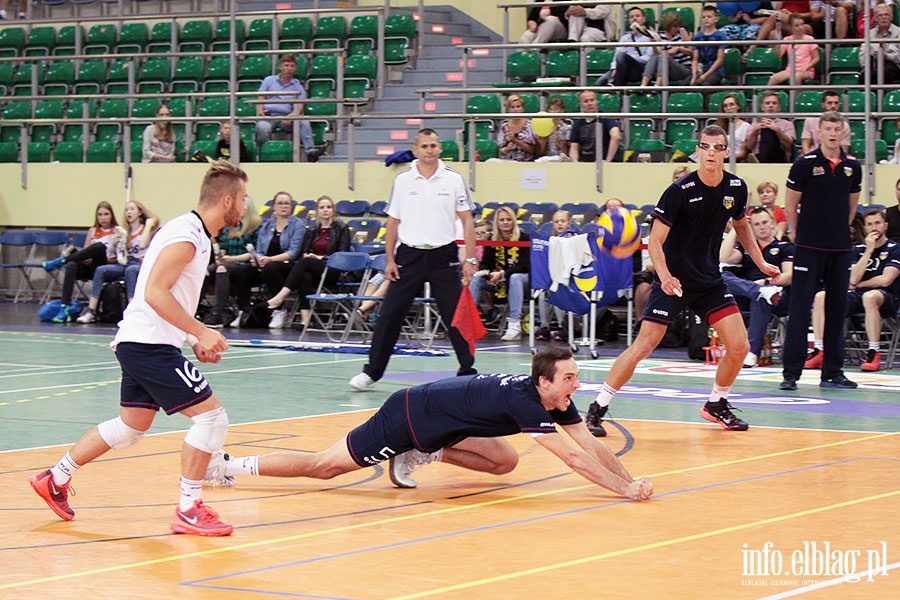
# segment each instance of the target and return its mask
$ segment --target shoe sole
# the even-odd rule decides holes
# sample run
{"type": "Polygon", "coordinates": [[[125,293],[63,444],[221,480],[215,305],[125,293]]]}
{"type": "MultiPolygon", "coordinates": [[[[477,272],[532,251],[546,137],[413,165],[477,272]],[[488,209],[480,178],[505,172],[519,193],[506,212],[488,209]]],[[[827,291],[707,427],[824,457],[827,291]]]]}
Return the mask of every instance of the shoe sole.
{"type": "Polygon", "coordinates": [[[708,421],[715,423],[719,425],[724,429],[728,431],[746,431],[749,427],[748,425],[736,427],[730,427],[717,418],[706,410],[705,407],[700,410],[701,417],[708,421]]]}
{"type": "Polygon", "coordinates": [[[48,506],[56,515],[65,521],[70,521],[74,519],[74,514],[69,514],[58,507],[52,499],[49,499],[42,494],[37,484],[37,476],[33,476],[28,479],[31,486],[36,493],[48,506]]]}
{"type": "Polygon", "coordinates": [[[850,385],[845,385],[833,383],[825,382],[820,382],[820,387],[834,388],[841,389],[858,389],[858,384],[850,385]]]}
{"type": "Polygon", "coordinates": [[[399,481],[395,476],[393,471],[394,459],[392,456],[389,460],[389,466],[388,471],[390,480],[394,486],[403,489],[413,489],[417,487],[417,484],[413,483],[413,485],[399,481]]]}
{"type": "Polygon", "coordinates": [[[607,433],[605,429],[601,426],[588,426],[590,433],[595,437],[606,437],[607,433]]]}
{"type": "Polygon", "coordinates": [[[230,535],[233,531],[233,527],[224,528],[215,530],[195,528],[181,522],[173,521],[170,525],[171,530],[175,533],[180,534],[187,534],[198,535],[208,537],[217,537],[230,535]]]}

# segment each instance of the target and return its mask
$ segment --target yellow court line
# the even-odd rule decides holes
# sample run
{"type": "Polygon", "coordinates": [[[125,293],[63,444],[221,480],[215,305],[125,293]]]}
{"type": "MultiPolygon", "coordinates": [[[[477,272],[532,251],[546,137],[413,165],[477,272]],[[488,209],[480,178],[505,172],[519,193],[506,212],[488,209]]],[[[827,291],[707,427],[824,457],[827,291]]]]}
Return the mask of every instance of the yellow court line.
{"type": "MultiPolygon", "coordinates": [[[[125,564],[6,584],[0,584],[0,590],[22,587],[44,583],[167,563],[192,558],[299,540],[372,527],[381,527],[388,524],[496,505],[586,489],[597,488],[593,483],[506,498],[484,501],[467,505],[447,508],[352,525],[310,532],[273,539],[269,539],[226,547],[200,551],[125,564]]],[[[669,471],[650,476],[655,477],[683,473],[755,460],[766,459],[775,456],[869,440],[894,435],[894,433],[886,433],[819,445],[724,462],[669,471]]]]}
{"type": "Polygon", "coordinates": [[[775,517],[760,520],[748,523],[690,535],[619,550],[607,553],[515,572],[465,583],[392,598],[389,600],[408,600],[436,595],[504,581],[524,576],[528,576],[574,566],[578,566],[597,561],[666,547],[682,543],[734,532],[762,525],[766,525],[805,516],[899,495],[900,489],[890,492],[775,517]]]}

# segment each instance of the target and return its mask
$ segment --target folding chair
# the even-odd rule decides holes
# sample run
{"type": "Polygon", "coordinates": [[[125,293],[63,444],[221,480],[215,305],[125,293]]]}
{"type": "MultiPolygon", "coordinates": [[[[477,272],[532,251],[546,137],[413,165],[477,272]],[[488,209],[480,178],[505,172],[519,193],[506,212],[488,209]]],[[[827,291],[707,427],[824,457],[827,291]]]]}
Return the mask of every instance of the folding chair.
{"type": "MultiPolygon", "coordinates": [[[[54,230],[47,230],[36,233],[33,259],[36,263],[30,268],[42,268],[38,261],[38,253],[40,253],[40,258],[46,256],[47,259],[54,258],[60,254],[63,248],[68,243],[68,233],[64,231],[54,230]]],[[[48,283],[41,299],[41,304],[46,303],[49,299],[58,281],[52,274],[48,278],[48,283]]]]}
{"type": "Polygon", "coordinates": [[[310,306],[310,317],[306,327],[301,331],[300,342],[310,332],[323,332],[330,342],[343,343],[348,334],[355,311],[361,301],[351,299],[362,295],[368,280],[371,258],[366,252],[335,252],[327,258],[325,267],[316,292],[307,296],[310,306]],[[332,271],[338,271],[340,275],[337,283],[331,286],[326,286],[326,280],[332,271]],[[348,281],[347,274],[360,274],[360,281],[348,281]]]}
{"type": "Polygon", "coordinates": [[[19,281],[14,298],[14,302],[18,302],[19,296],[25,293],[34,293],[34,288],[30,278],[30,268],[34,266],[32,262],[34,257],[36,236],[35,232],[21,231],[9,231],[0,236],[0,251],[11,249],[3,254],[15,252],[23,258],[18,261],[0,262],[0,269],[16,269],[19,273],[19,281]],[[11,250],[16,247],[19,250],[11,250]]]}

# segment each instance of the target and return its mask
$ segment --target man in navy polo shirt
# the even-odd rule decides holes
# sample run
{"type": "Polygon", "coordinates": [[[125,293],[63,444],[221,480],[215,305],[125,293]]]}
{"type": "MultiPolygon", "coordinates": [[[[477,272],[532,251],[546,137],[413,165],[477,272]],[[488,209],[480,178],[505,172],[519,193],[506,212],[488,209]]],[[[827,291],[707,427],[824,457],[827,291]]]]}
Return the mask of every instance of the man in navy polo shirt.
{"type": "Polygon", "coordinates": [[[589,408],[585,419],[590,429],[599,424],[614,395],[632,376],[637,365],[657,347],[676,316],[687,305],[714,327],[727,350],[717,369],[715,383],[709,399],[701,411],[702,418],[719,424],[726,430],[743,431],[748,429],[748,424],[734,415],[726,399],[749,350],[747,332],[733,296],[727,289],[719,270],[719,252],[725,226],[731,218],[738,239],[763,274],[777,283],[781,270],[765,261],[745,216],[748,195],[746,183],[738,177],[724,171],[724,162],[729,154],[727,135],[722,128],[712,124],[702,130],[697,149],[701,160],[698,169],[668,186],[653,212],[654,220],[647,247],[656,272],[649,299],[644,309],[640,331],[635,342],[616,359],[596,400],[589,408]]]}
{"type": "Polygon", "coordinates": [[[795,244],[795,251],[789,319],[783,353],[783,380],[779,387],[783,390],[795,390],[807,356],[807,335],[810,319],[810,310],[821,279],[825,293],[824,315],[823,358],[820,386],[853,389],[858,385],[849,380],[842,371],[844,352],[844,324],[850,273],[851,251],[850,224],[854,217],[861,187],[861,167],[858,160],[841,149],[840,143],[844,125],[844,117],[836,111],[827,111],[820,116],[819,131],[821,144],[818,149],[799,158],[793,165],[788,176],[785,206],[790,240],[795,244]]]}

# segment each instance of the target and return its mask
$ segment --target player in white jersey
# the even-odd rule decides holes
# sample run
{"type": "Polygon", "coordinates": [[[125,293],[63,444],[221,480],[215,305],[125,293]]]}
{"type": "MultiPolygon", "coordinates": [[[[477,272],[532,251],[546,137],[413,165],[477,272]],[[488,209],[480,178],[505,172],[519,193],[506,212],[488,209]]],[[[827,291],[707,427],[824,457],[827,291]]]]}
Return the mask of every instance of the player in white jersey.
{"type": "Polygon", "coordinates": [[[61,519],[72,520],[75,514],[67,502],[70,480],[77,469],[112,449],[122,450],[140,441],[161,407],[168,414],[180,413],[191,418],[193,423],[184,440],[179,504],[170,526],[174,532],[210,536],[230,535],[232,527],[220,520],[216,512],[201,501],[202,482],[211,454],[223,446],[228,424],[225,410],[203,376],[180,351],[187,339],[199,361],[215,363],[229,346],[220,332],[206,327],[194,317],[210,257],[211,239],[225,226],[236,227],[244,214],[247,176],[239,167],[219,160],[211,166],[202,183],[197,209],[168,222],[151,241],[140,272],[134,298],[129,304],[112,345],[122,368],[120,415],[91,429],[51,468],[28,479],[34,490],[61,519]]]}

